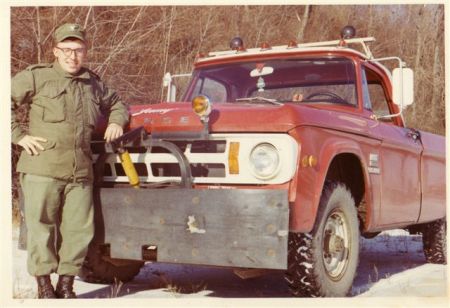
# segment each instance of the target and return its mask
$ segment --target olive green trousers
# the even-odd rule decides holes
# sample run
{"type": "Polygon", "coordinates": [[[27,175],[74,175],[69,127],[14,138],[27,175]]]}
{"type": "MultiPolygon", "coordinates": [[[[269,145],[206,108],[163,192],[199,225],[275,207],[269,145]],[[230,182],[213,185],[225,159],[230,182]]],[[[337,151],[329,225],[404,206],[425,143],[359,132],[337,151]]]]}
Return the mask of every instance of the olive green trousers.
{"type": "Polygon", "coordinates": [[[55,272],[61,275],[78,275],[87,252],[88,246],[94,234],[92,192],[92,184],[68,182],[52,178],[22,173],[20,178],[24,201],[25,222],[27,227],[27,249],[28,253],[27,268],[30,275],[34,276],[51,274],[55,272]]]}

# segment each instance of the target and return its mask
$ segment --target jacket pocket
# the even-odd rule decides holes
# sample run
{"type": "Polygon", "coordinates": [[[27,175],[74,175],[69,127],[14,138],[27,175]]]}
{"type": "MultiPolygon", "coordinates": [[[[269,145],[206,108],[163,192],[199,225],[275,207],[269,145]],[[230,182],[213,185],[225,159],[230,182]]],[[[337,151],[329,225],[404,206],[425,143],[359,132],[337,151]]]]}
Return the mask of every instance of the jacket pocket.
{"type": "Polygon", "coordinates": [[[41,92],[37,104],[43,107],[43,121],[53,123],[64,121],[66,118],[66,104],[65,99],[66,89],[59,87],[52,87],[51,85],[47,85],[41,92]]]}
{"type": "Polygon", "coordinates": [[[56,146],[56,142],[52,140],[47,140],[47,142],[39,142],[42,146],[44,148],[44,152],[45,151],[52,149],[56,146]]]}
{"type": "Polygon", "coordinates": [[[87,124],[92,127],[95,128],[99,119],[100,115],[102,114],[101,109],[101,107],[99,99],[95,97],[92,93],[86,93],[84,96],[84,103],[86,107],[87,115],[87,124]]]}
{"type": "MultiPolygon", "coordinates": [[[[39,153],[40,152],[48,151],[55,148],[56,144],[56,142],[52,140],[47,140],[47,142],[38,142],[43,148],[43,150],[38,149],[39,153]]],[[[27,156],[32,156],[24,151],[23,152],[24,154],[25,152],[27,156]]]]}

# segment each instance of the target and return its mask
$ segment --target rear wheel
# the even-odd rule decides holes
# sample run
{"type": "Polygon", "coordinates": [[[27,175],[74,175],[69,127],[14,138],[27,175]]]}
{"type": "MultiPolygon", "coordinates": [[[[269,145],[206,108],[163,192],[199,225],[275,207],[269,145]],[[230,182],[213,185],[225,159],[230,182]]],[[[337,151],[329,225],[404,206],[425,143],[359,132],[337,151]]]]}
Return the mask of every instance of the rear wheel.
{"type": "Polygon", "coordinates": [[[84,281],[91,283],[113,283],[117,281],[127,282],[133,279],[139,272],[144,263],[143,261],[130,260],[114,259],[105,256],[102,250],[102,246],[95,245],[90,250],[84,262],[79,276],[84,281]]]}
{"type": "Polygon", "coordinates": [[[442,264],[446,264],[446,222],[445,218],[425,224],[422,228],[422,235],[424,254],[427,262],[430,263],[442,264]]]}
{"type": "Polygon", "coordinates": [[[313,297],[325,296],[329,297],[344,296],[350,291],[357,268],[359,249],[359,233],[357,213],[354,201],[351,194],[344,184],[332,182],[327,182],[323,190],[315,225],[311,233],[290,233],[289,237],[288,270],[286,274],[286,279],[293,295],[313,297]]]}

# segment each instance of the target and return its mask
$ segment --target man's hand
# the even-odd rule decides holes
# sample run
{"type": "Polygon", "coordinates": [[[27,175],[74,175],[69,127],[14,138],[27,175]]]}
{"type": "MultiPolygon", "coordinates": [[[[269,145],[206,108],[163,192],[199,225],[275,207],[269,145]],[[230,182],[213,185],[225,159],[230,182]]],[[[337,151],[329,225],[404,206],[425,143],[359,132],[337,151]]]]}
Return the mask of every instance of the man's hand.
{"type": "Polygon", "coordinates": [[[41,137],[37,137],[28,135],[25,135],[17,144],[24,148],[27,153],[31,155],[39,155],[39,150],[43,151],[44,149],[42,146],[39,142],[47,142],[47,139],[41,137]]]}
{"type": "Polygon", "coordinates": [[[114,123],[110,123],[105,131],[104,138],[108,143],[123,135],[123,128],[119,125],[114,123]]]}

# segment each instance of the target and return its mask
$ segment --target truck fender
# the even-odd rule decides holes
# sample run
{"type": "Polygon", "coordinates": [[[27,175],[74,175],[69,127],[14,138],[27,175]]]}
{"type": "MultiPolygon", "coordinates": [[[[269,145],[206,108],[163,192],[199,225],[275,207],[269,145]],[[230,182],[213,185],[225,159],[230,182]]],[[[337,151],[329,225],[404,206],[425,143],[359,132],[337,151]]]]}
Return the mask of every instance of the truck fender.
{"type": "Polygon", "coordinates": [[[296,174],[297,178],[296,197],[295,201],[291,203],[290,228],[291,232],[308,232],[312,230],[315,222],[321,195],[324,184],[333,161],[340,155],[350,155],[359,161],[364,182],[364,186],[366,205],[367,214],[365,221],[364,229],[368,229],[374,214],[371,200],[370,179],[367,168],[367,163],[360,147],[357,141],[345,139],[337,136],[331,136],[322,143],[311,149],[306,147],[306,143],[303,143],[303,152],[301,155],[300,160],[306,155],[317,154],[317,164],[313,167],[305,167],[300,163],[296,174]]]}

